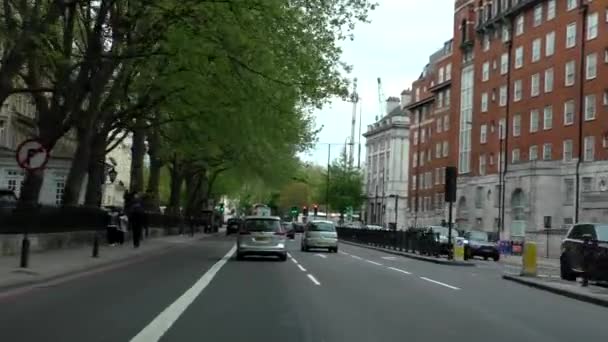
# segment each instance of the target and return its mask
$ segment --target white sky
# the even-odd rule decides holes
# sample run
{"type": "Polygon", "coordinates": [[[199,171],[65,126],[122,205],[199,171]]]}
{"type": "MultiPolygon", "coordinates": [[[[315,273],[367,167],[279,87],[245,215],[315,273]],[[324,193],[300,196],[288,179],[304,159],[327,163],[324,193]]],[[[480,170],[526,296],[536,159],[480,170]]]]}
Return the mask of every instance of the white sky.
{"type": "MultiPolygon", "coordinates": [[[[362,133],[366,131],[367,127],[380,112],[377,87],[377,77],[381,77],[385,97],[394,96],[399,97],[402,90],[410,88],[413,81],[418,78],[423,68],[428,62],[429,55],[438,50],[452,36],[454,0],[376,0],[379,5],[370,15],[371,23],[358,25],[354,32],[355,40],[342,42],[343,60],[354,68],[349,77],[358,77],[358,91],[361,100],[358,105],[362,107],[362,133]]],[[[351,128],[352,104],[337,99],[316,113],[316,127],[324,126],[319,135],[319,144],[308,153],[301,156],[304,160],[323,165],[327,164],[328,143],[342,143],[349,137],[351,128]]],[[[344,146],[331,145],[332,160],[342,150],[344,146]]],[[[362,141],[361,161],[365,158],[364,137],[362,141]]],[[[357,146],[355,146],[355,165],[357,162],[357,146]]],[[[359,122],[354,133],[357,138],[359,122]]],[[[360,114],[357,109],[357,122],[360,114]]]]}

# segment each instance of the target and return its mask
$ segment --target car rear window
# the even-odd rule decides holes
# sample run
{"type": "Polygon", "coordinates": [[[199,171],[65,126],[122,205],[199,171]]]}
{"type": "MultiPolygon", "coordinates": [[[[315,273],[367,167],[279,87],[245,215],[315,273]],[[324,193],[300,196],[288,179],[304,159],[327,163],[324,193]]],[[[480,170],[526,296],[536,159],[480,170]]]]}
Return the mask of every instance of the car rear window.
{"type": "Polygon", "coordinates": [[[319,223],[313,223],[309,226],[309,230],[312,231],[331,232],[335,232],[335,228],[334,224],[322,222],[317,222],[319,223]]]}
{"type": "Polygon", "coordinates": [[[596,228],[597,240],[602,241],[608,241],[608,225],[596,225],[595,228],[596,228]]]}
{"type": "Polygon", "coordinates": [[[281,228],[280,222],[278,220],[264,219],[248,219],[245,224],[245,229],[250,232],[278,232],[281,228]]]}

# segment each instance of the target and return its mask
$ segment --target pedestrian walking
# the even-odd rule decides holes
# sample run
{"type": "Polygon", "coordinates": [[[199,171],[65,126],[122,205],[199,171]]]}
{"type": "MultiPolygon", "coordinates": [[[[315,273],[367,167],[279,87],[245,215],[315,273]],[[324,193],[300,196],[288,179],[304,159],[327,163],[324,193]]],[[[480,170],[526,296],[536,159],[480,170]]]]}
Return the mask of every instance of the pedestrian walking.
{"type": "Polygon", "coordinates": [[[135,248],[139,247],[142,236],[142,232],[144,224],[145,216],[143,205],[140,194],[135,194],[133,198],[129,207],[129,221],[133,237],[133,243],[135,248]]]}

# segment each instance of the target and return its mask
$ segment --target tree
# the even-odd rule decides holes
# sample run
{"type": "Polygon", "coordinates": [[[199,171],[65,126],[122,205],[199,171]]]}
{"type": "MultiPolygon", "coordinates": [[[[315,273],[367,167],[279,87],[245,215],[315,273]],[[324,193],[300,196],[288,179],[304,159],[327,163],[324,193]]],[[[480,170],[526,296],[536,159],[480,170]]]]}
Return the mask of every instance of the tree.
{"type": "Polygon", "coordinates": [[[321,186],[318,190],[321,192],[320,197],[324,197],[328,195],[329,204],[331,209],[343,213],[350,207],[354,209],[358,208],[363,204],[365,197],[363,190],[363,176],[360,170],[349,166],[347,155],[343,152],[338,160],[334,161],[329,170],[329,187],[327,184],[327,176],[324,180],[321,186]]]}

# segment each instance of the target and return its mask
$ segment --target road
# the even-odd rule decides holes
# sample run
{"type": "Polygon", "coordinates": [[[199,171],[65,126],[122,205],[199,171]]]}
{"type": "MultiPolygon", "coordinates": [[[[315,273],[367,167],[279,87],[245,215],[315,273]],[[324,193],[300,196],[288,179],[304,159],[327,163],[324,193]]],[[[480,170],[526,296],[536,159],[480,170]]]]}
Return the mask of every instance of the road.
{"type": "Polygon", "coordinates": [[[562,297],[502,280],[499,276],[503,270],[491,263],[481,263],[483,267],[454,267],[397,257],[377,251],[342,244],[339,253],[300,252],[298,240],[289,242],[290,260],[283,262],[267,259],[236,261],[233,256],[234,236],[209,238],[179,246],[161,255],[156,255],[135,264],[129,264],[61,282],[42,284],[32,289],[0,297],[0,330],[3,341],[60,341],[64,342],[125,341],[291,341],[337,342],[404,341],[530,341],[541,342],[571,341],[586,337],[600,341],[606,338],[605,321],[608,311],[604,308],[562,297]]]}

